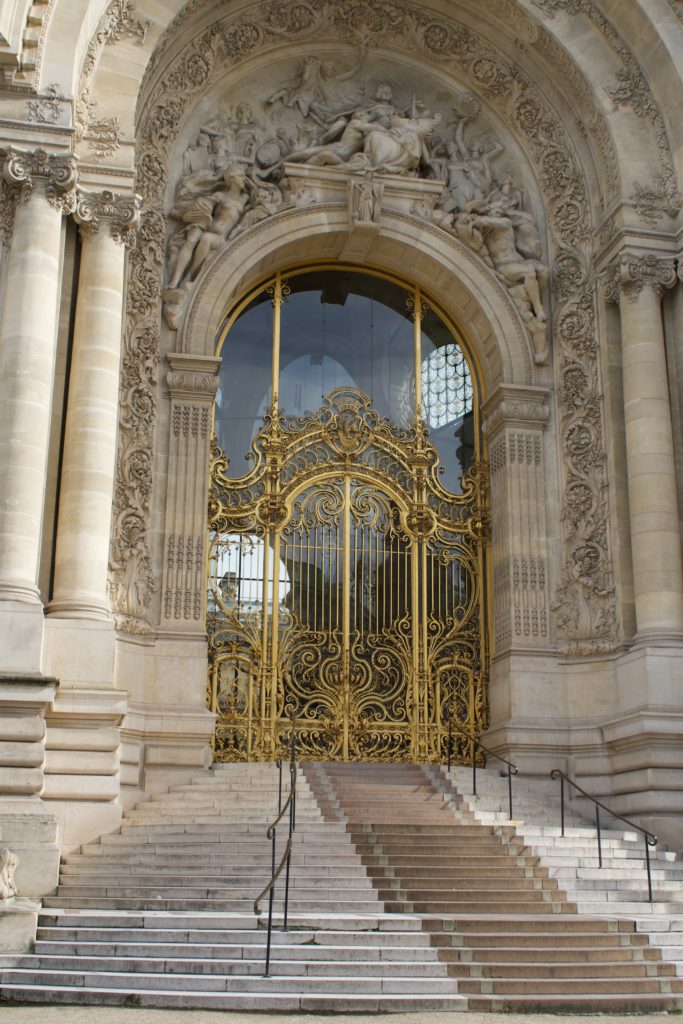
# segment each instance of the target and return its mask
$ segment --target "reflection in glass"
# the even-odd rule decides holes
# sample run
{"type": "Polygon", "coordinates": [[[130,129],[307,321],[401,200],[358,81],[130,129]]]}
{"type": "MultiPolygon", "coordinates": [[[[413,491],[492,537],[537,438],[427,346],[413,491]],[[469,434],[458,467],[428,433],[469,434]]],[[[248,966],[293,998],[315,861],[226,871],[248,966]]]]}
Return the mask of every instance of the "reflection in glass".
{"type": "Polygon", "coordinates": [[[269,407],[272,372],[272,305],[266,293],[262,291],[233,323],[223,352],[215,408],[215,431],[219,445],[230,459],[229,474],[233,477],[240,477],[249,472],[250,465],[245,459],[255,435],[263,425],[262,418],[257,416],[257,410],[269,407]]]}
{"type": "MultiPolygon", "coordinates": [[[[223,608],[242,620],[261,616],[263,601],[265,544],[261,537],[234,533],[212,537],[210,579],[215,582],[217,592],[209,594],[209,614],[223,608]]],[[[278,603],[283,602],[289,590],[289,577],[285,566],[280,564],[278,589],[278,603]]],[[[272,585],[268,595],[269,607],[272,611],[272,585]]],[[[271,549],[271,571],[268,577],[272,577],[272,553],[271,549]]]]}
{"type": "Polygon", "coordinates": [[[414,391],[414,358],[413,325],[410,319],[406,289],[383,279],[349,271],[310,271],[289,279],[290,293],[282,310],[280,403],[285,416],[296,416],[316,411],[334,388],[342,386],[356,387],[368,394],[377,411],[406,428],[414,415],[401,399],[414,391]]]}

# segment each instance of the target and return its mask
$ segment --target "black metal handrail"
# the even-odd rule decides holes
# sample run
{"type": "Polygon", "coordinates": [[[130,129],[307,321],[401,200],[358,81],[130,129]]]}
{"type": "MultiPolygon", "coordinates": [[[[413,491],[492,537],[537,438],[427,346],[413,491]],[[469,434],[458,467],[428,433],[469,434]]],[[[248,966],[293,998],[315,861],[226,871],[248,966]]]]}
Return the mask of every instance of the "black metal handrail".
{"type": "Polygon", "coordinates": [[[449,716],[448,723],[448,756],[447,771],[451,771],[452,749],[452,735],[453,731],[466,737],[470,741],[471,760],[473,779],[472,795],[477,796],[477,775],[476,752],[478,748],[486,754],[499,760],[507,766],[509,813],[509,820],[513,819],[512,775],[518,774],[518,769],[511,761],[492,751],[481,742],[479,738],[468,732],[452,725],[452,721],[449,716]]]}
{"type": "Polygon", "coordinates": [[[565,800],[564,785],[565,781],[595,805],[598,854],[598,866],[601,870],[603,866],[600,814],[601,809],[616,819],[623,822],[643,835],[645,843],[645,857],[648,885],[649,902],[653,903],[653,895],[650,858],[650,846],[655,847],[658,842],[658,837],[622,815],[618,814],[587,792],[564,772],[560,769],[556,768],[551,771],[550,775],[553,780],[560,779],[561,824],[561,836],[565,837],[565,800]]]}
{"type": "Polygon", "coordinates": [[[296,785],[297,769],[295,757],[296,747],[295,720],[292,715],[289,770],[290,774],[290,790],[284,805],[282,805],[282,760],[278,759],[277,763],[279,775],[278,786],[278,815],[266,830],[266,836],[271,842],[271,879],[255,899],[253,908],[256,916],[260,917],[260,902],[267,894],[269,898],[268,913],[268,924],[264,978],[269,976],[272,940],[273,913],[275,886],[283,870],[285,870],[285,887],[283,921],[283,931],[288,931],[288,919],[290,872],[293,834],[296,829],[296,785]],[[289,813],[289,833],[284,852],[276,868],[276,842],[277,826],[288,811],[289,813]]]}

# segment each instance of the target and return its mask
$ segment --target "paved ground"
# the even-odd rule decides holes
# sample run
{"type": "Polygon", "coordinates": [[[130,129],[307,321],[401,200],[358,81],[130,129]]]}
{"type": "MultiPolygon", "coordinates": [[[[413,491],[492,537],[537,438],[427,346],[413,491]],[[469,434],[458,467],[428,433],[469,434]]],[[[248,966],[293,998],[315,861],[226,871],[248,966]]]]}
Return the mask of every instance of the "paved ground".
{"type": "MultiPolygon", "coordinates": [[[[378,1017],[374,1015],[320,1015],[253,1013],[235,1013],[223,1011],[208,1011],[128,1009],[66,1006],[42,1006],[10,1007],[0,1005],[0,1018],[3,1024],[219,1024],[261,1024],[272,1021],[276,1024],[316,1024],[377,1024],[378,1017]]],[[[602,1016],[493,1014],[471,1013],[431,1013],[388,1014],[384,1017],[386,1024],[564,1024],[579,1024],[583,1022],[605,1024],[662,1024],[664,1015],[606,1015],[602,1016]]]]}

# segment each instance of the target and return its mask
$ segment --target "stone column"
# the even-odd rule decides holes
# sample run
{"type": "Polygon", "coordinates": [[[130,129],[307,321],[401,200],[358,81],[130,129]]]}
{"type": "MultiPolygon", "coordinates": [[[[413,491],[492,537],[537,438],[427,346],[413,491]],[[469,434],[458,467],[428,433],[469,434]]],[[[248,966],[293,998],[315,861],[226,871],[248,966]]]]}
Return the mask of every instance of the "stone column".
{"type": "Polygon", "coordinates": [[[108,191],[93,193],[80,191],[74,217],[80,225],[82,242],[66,418],[56,542],[54,588],[45,625],[44,666],[61,681],[48,721],[44,798],[58,820],[61,842],[67,849],[115,827],[120,819],[119,730],[127,705],[127,694],[114,686],[115,632],[106,597],[117,435],[124,282],[125,244],[133,241],[140,202],[136,196],[117,196],[108,191]]]}
{"type": "Polygon", "coordinates": [[[140,202],[136,196],[118,196],[106,191],[98,193],[80,193],[75,216],[81,227],[82,244],[60,490],[53,598],[48,609],[51,614],[81,618],[108,618],[107,579],[116,448],[123,303],[125,242],[133,240],[140,202]]]}
{"type": "Polygon", "coordinates": [[[679,641],[683,638],[683,578],[669,388],[660,298],[665,289],[674,285],[676,277],[673,261],[650,254],[624,254],[610,267],[606,290],[607,297],[619,303],[621,320],[626,449],[637,634],[638,640],[679,641]]]}
{"type": "Polygon", "coordinates": [[[30,152],[10,148],[4,162],[3,175],[16,206],[9,257],[0,342],[0,654],[5,671],[40,671],[42,609],[37,586],[52,390],[56,345],[62,214],[72,209],[75,202],[76,159],[71,155],[52,155],[42,150],[30,152]]]}

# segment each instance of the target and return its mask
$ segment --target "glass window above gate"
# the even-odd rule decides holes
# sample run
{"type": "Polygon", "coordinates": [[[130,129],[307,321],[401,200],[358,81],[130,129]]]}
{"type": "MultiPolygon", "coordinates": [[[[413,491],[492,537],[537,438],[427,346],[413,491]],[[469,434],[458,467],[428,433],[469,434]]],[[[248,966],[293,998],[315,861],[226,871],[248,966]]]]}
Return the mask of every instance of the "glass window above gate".
{"type": "Polygon", "coordinates": [[[218,443],[230,460],[229,476],[242,477],[250,470],[249,455],[254,438],[273,409],[273,383],[276,387],[278,414],[292,420],[314,415],[331,392],[340,387],[356,388],[368,395],[378,413],[402,429],[410,430],[419,414],[441,458],[443,486],[458,494],[462,472],[470,466],[475,452],[475,388],[472,371],[456,329],[430,300],[413,287],[386,275],[337,266],[295,269],[267,282],[245,299],[227,319],[220,336],[218,349],[222,359],[214,425],[218,443]]]}

